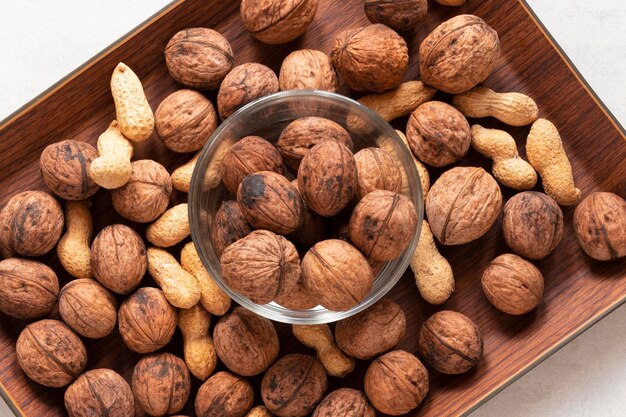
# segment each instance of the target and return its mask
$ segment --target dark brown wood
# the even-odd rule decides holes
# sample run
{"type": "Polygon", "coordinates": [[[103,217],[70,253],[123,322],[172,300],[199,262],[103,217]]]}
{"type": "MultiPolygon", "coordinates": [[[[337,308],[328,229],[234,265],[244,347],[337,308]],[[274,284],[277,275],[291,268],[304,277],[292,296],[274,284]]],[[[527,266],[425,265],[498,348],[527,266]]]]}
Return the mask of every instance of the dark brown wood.
{"type": "MultiPolygon", "coordinates": [[[[499,222],[485,237],[467,245],[443,248],[443,254],[451,261],[456,279],[456,293],[440,308],[422,302],[409,271],[389,295],[403,306],[408,319],[408,331],[399,348],[416,353],[416,333],[423,319],[442,308],[457,310],[474,319],[484,333],[485,357],[475,370],[460,376],[444,376],[431,370],[431,390],[423,404],[413,416],[453,416],[462,414],[536,362],[557,346],[626,298],[626,260],[600,263],[587,258],[577,244],[572,227],[573,208],[564,208],[566,236],[553,255],[536,263],[546,278],[545,299],[537,310],[523,317],[511,317],[498,312],[485,300],[480,287],[480,276],[487,263],[496,256],[507,251],[499,222]]],[[[58,140],[72,138],[94,143],[115,115],[109,88],[110,75],[117,62],[123,61],[134,69],[142,80],[153,109],[168,94],[180,87],[170,78],[164,65],[163,50],[170,37],[180,29],[197,26],[211,27],[223,33],[233,45],[237,64],[252,61],[262,62],[277,71],[283,58],[292,50],[307,47],[329,52],[334,32],[342,28],[367,24],[360,0],[339,1],[322,0],[314,23],[303,37],[281,47],[264,45],[254,40],[244,29],[240,21],[237,1],[189,0],[176,4],[88,65],[0,128],[0,206],[20,190],[45,189],[38,168],[39,154],[45,146],[58,140]]],[[[405,36],[410,47],[411,59],[406,80],[418,77],[417,53],[420,41],[439,23],[455,14],[472,13],[482,17],[498,31],[502,45],[502,58],[486,85],[502,91],[520,91],[528,94],[538,102],[542,116],[552,120],[560,130],[575,173],[576,182],[586,195],[595,190],[610,191],[626,197],[626,141],[622,134],[568,66],[520,2],[513,0],[471,1],[461,8],[448,8],[432,3],[427,20],[405,36]]],[[[0,316],[0,380],[27,416],[38,417],[64,416],[63,390],[45,388],[28,380],[17,365],[13,345],[25,322],[0,316]]],[[[119,372],[128,380],[139,356],[126,349],[117,331],[101,341],[86,341],[89,357],[88,368],[109,367],[119,372]]],[[[171,154],[154,138],[136,147],[135,159],[152,158],[172,170],[189,157],[171,154]]],[[[128,223],[113,212],[108,192],[101,189],[94,198],[95,231],[113,222],[128,223]]],[[[361,388],[367,363],[359,361],[356,371],[343,380],[331,378],[329,389],[345,386],[361,388]]],[[[292,338],[289,326],[278,325],[282,341],[281,354],[296,351],[308,352],[292,338]]],[[[508,129],[515,137],[522,152],[528,128],[508,128],[492,120],[480,120],[483,125],[508,129]]],[[[471,150],[462,165],[479,165],[490,170],[490,162],[471,150]]],[[[64,283],[70,279],[51,254],[43,259],[55,268],[64,283]]],[[[182,356],[181,336],[178,332],[167,350],[182,356]]],[[[260,403],[259,378],[255,378],[256,403],[260,403]]],[[[193,416],[193,395],[184,411],[193,416]]],[[[405,120],[393,122],[395,126],[404,129],[405,120]]],[[[430,172],[434,180],[442,171],[434,170],[430,172]]],[[[173,200],[184,200],[186,195],[176,195],[173,200]]],[[[512,196],[511,190],[504,190],[505,198],[512,196]]],[[[146,277],[146,285],[155,285],[146,277]]],[[[342,93],[351,94],[344,86],[342,93]]]]}

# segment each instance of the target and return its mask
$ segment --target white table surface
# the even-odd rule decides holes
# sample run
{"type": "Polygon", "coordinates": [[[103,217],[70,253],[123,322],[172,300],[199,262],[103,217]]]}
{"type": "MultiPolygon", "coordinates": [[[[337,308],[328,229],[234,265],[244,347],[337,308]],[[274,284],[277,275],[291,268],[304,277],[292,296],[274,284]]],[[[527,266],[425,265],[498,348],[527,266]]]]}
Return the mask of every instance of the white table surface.
{"type": "MultiPolygon", "coordinates": [[[[0,49],[2,56],[0,67],[0,119],[4,118],[58,80],[133,28],[166,4],[167,0],[55,0],[24,0],[17,2],[0,0],[0,49]]],[[[588,417],[626,417],[626,306],[622,306],[471,414],[472,417],[588,417]]],[[[527,0],[532,7],[590,84],[622,124],[626,124],[626,9],[622,0],[591,1],[587,0],[527,0]]],[[[0,417],[10,415],[0,399],[0,417]]]]}

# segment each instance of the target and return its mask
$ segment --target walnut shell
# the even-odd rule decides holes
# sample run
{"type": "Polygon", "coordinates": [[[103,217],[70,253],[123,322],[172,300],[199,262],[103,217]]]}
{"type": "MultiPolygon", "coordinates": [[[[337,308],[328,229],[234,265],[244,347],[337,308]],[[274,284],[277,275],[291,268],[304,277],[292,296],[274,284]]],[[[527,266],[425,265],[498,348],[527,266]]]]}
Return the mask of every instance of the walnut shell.
{"type": "Polygon", "coordinates": [[[233,52],[227,39],[219,33],[211,29],[205,28],[191,28],[180,31],[173,36],[168,43],[165,50],[166,65],[171,76],[178,82],[189,87],[209,90],[217,88],[223,79],[232,69],[234,62],[233,52]]]}
{"type": "Polygon", "coordinates": [[[323,90],[333,92],[338,91],[338,78],[329,56],[320,51],[311,49],[304,49],[291,52],[283,61],[279,74],[279,86],[281,91],[292,90],[323,90]]]}
{"type": "Polygon", "coordinates": [[[279,1],[275,0],[242,0],[240,8],[241,19],[246,29],[259,41],[269,44],[281,44],[289,42],[303,34],[314,19],[318,6],[318,0],[279,1]]]}
{"type": "Polygon", "coordinates": [[[373,24],[368,26],[344,30],[336,35],[330,56],[334,66],[347,83],[353,90],[381,92],[397,87],[402,81],[408,66],[408,50],[406,42],[393,30],[383,24],[373,24]]]}
{"type": "Polygon", "coordinates": [[[425,83],[447,93],[456,94],[469,90],[486,79],[491,74],[500,55],[500,45],[498,35],[486,22],[477,16],[469,15],[458,15],[441,24],[430,33],[422,42],[419,49],[419,57],[421,80],[425,83]]]}
{"type": "Polygon", "coordinates": [[[48,387],[62,387],[67,385],[80,375],[86,366],[87,354],[84,345],[78,336],[67,326],[62,321],[45,319],[27,325],[18,337],[16,344],[16,352],[18,364],[28,377],[38,383],[48,387]]]}
{"type": "Polygon", "coordinates": [[[62,288],[59,297],[59,312],[64,322],[77,333],[84,337],[96,339],[104,337],[111,333],[115,327],[117,320],[117,303],[112,294],[94,280],[90,279],[78,279],[71,281],[62,288]]]}
{"type": "Polygon", "coordinates": [[[147,264],[146,248],[142,239],[134,230],[127,226],[119,224],[108,225],[98,233],[91,246],[91,265],[93,274],[100,284],[112,291],[119,294],[127,294],[134,290],[139,284],[146,272],[147,264]]]}
{"type": "Polygon", "coordinates": [[[189,371],[184,361],[173,354],[165,352],[145,356],[138,361],[134,368],[132,376],[132,391],[141,408],[151,416],[162,416],[174,414],[180,412],[188,400],[191,389],[191,383],[189,371]]]}
{"type": "Polygon", "coordinates": [[[291,291],[276,298],[275,302],[286,308],[297,310],[305,310],[313,308],[319,305],[319,302],[316,296],[309,291],[305,286],[302,280],[299,280],[291,291]]]}
{"type": "Polygon", "coordinates": [[[233,200],[227,200],[222,202],[213,219],[210,235],[216,253],[220,258],[226,247],[249,234],[253,230],[245,218],[237,202],[233,200]]]}
{"type": "Polygon", "coordinates": [[[134,397],[130,387],[123,377],[109,369],[94,369],[79,376],[66,390],[64,396],[64,403],[70,417],[91,417],[96,415],[111,417],[134,417],[134,397]]]}
{"type": "Polygon", "coordinates": [[[218,372],[202,384],[198,391],[195,402],[195,410],[198,417],[243,417],[249,411],[253,404],[254,395],[252,387],[248,381],[242,378],[227,372],[218,372]]]}
{"type": "Polygon", "coordinates": [[[345,388],[340,388],[327,395],[319,404],[312,415],[312,417],[375,417],[375,412],[367,400],[363,392],[355,389],[345,388]]]}
{"type": "Polygon", "coordinates": [[[428,10],[427,0],[365,0],[364,5],[365,14],[372,23],[381,23],[397,31],[407,31],[416,27],[418,23],[426,17],[428,10]]]}
{"type": "Polygon", "coordinates": [[[73,140],[65,140],[47,146],[40,155],[40,168],[43,179],[48,188],[58,196],[67,200],[83,200],[98,192],[99,186],[91,178],[89,174],[91,163],[98,155],[98,151],[90,144],[73,140]]]}
{"type": "Polygon", "coordinates": [[[5,314],[18,319],[34,319],[48,314],[56,304],[59,292],[59,283],[55,272],[43,263],[31,260],[15,258],[11,258],[0,261],[0,311],[5,314]]]}
{"type": "Polygon", "coordinates": [[[371,290],[373,283],[373,274],[367,259],[354,247],[348,243],[341,240],[331,239],[319,242],[306,253],[302,261],[302,274],[304,285],[319,301],[321,305],[331,310],[344,311],[360,303],[371,290]]]}
{"type": "Polygon", "coordinates": [[[223,280],[234,290],[249,298],[255,303],[264,304],[269,303],[277,297],[290,292],[298,280],[301,272],[298,254],[293,244],[281,236],[265,230],[257,230],[227,247],[221,258],[221,272],[223,280]]]}
{"type": "Polygon", "coordinates": [[[483,353],[483,338],[481,332],[472,320],[460,313],[448,310],[444,310],[434,314],[423,323],[418,334],[418,352],[430,365],[438,371],[445,374],[458,374],[466,372],[478,363],[483,353]]]}
{"type": "Polygon", "coordinates": [[[391,300],[384,298],[367,309],[348,318],[338,321],[335,330],[335,338],[339,347],[347,354],[361,360],[368,360],[395,347],[404,337],[406,332],[406,320],[405,315],[401,307],[391,300]]]}
{"type": "Polygon", "coordinates": [[[213,335],[213,339],[217,355],[227,368],[233,372],[242,376],[253,376],[262,373],[275,361],[278,356],[280,344],[274,325],[271,321],[241,307],[236,307],[228,314],[220,318],[215,327],[213,335]]]}
{"type": "Polygon", "coordinates": [[[10,257],[15,253],[24,256],[39,256],[45,254],[54,248],[60,237],[64,226],[64,218],[61,206],[50,194],[40,191],[26,191],[13,196],[4,207],[0,213],[0,249],[4,257],[10,257]]]}
{"type": "Polygon", "coordinates": [[[121,216],[135,222],[146,223],[156,220],[167,208],[172,190],[172,182],[169,173],[161,164],[151,160],[132,161],[132,172],[129,181],[123,186],[111,191],[113,207],[121,216]]]}
{"type": "MultiPolygon", "coordinates": [[[[303,203],[303,207],[302,222],[299,228],[288,236],[288,239],[296,245],[308,249],[319,241],[323,240],[326,234],[326,222],[324,217],[314,212],[303,203]]],[[[290,182],[299,192],[297,178],[290,182]]]]}
{"type": "Polygon", "coordinates": [[[488,300],[498,309],[508,314],[517,315],[526,314],[535,308],[541,301],[544,289],[544,282],[542,274],[533,264],[514,254],[503,254],[494,259],[483,273],[481,282],[483,290],[488,300]]]}
{"type": "Polygon", "coordinates": [[[310,413],[323,396],[327,386],[326,372],[320,362],[313,356],[301,354],[289,354],[278,360],[264,375],[261,387],[261,393],[264,404],[271,412],[279,417],[302,417],[310,413]]]}
{"type": "Polygon", "coordinates": [[[220,117],[223,121],[241,107],[259,98],[270,95],[279,91],[278,79],[276,75],[270,68],[258,63],[245,63],[232,69],[224,79],[220,86],[217,97],[217,106],[220,117]]]}
{"type": "Polygon", "coordinates": [[[499,215],[502,204],[502,195],[498,185],[491,175],[481,168],[473,167],[455,167],[443,173],[430,189],[425,202],[425,210],[431,230],[440,242],[445,245],[457,245],[470,242],[483,236],[491,227],[499,215]]]}
{"type": "Polygon", "coordinates": [[[196,151],[202,148],[218,125],[218,116],[210,100],[196,90],[182,89],[171,94],[162,101],[155,112],[155,128],[158,136],[167,148],[174,152],[184,153],[196,151]]]}
{"type": "Polygon", "coordinates": [[[626,256],[626,201],[618,195],[607,192],[595,192],[584,199],[575,209],[573,223],[578,242],[587,255],[597,260],[612,260],[626,256]]]}
{"type": "Polygon", "coordinates": [[[563,235],[563,214],[557,203],[549,196],[539,192],[527,191],[515,195],[505,204],[503,212],[503,231],[506,242],[515,253],[530,259],[542,259],[551,253],[559,244],[563,235]]]}
{"type": "Polygon", "coordinates": [[[363,198],[367,193],[377,190],[386,190],[398,193],[402,191],[402,178],[401,169],[398,164],[389,153],[379,148],[369,147],[360,150],[354,156],[358,173],[357,180],[357,194],[359,198],[363,198]]]}
{"type": "Polygon", "coordinates": [[[176,311],[169,303],[160,289],[149,287],[139,289],[122,303],[118,312],[119,331],[125,344],[132,350],[139,353],[151,353],[167,345],[171,339],[177,326],[177,318],[176,311]]]}
{"type": "Polygon", "coordinates": [[[457,162],[463,158],[471,145],[472,135],[468,121],[458,110],[446,103],[436,101],[432,101],[423,104],[413,111],[408,121],[406,129],[406,136],[412,152],[422,161],[431,166],[440,167],[457,162]]]}

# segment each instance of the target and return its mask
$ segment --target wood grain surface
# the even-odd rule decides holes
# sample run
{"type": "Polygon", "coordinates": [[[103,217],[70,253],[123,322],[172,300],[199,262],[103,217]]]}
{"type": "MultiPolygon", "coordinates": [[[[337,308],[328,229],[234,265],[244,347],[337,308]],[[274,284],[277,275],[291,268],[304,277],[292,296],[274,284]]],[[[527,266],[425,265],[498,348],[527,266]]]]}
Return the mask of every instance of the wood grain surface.
{"type": "MultiPolygon", "coordinates": [[[[416,353],[416,333],[423,320],[440,309],[458,310],[474,320],[484,333],[485,357],[475,369],[461,376],[444,376],[431,369],[430,392],[421,407],[412,416],[454,416],[466,413],[481,400],[527,369],[565,340],[626,298],[626,261],[596,262],[585,256],[576,241],[572,226],[573,207],[564,208],[565,237],[553,254],[536,264],[545,276],[546,284],[544,301],[534,312],[522,317],[507,316],[494,309],[483,296],[480,281],[481,272],[493,258],[508,251],[499,221],[486,236],[467,245],[443,248],[443,253],[452,265],[456,279],[456,291],[447,303],[437,308],[422,301],[409,271],[389,294],[405,311],[408,321],[407,335],[398,347],[416,353]]],[[[237,64],[253,61],[264,63],[278,72],[282,60],[290,51],[307,47],[329,52],[334,33],[341,29],[368,24],[360,0],[321,0],[318,12],[312,25],[303,37],[280,47],[264,45],[254,40],[243,28],[238,13],[238,1],[188,0],[177,3],[3,125],[0,131],[0,207],[14,194],[24,190],[45,189],[39,171],[39,154],[49,143],[70,138],[94,143],[115,116],[109,88],[110,74],[117,63],[123,61],[136,71],[143,82],[151,105],[155,109],[163,98],[180,87],[168,76],[162,52],[170,37],[180,29],[198,26],[214,28],[224,34],[232,44],[237,64]]],[[[626,140],[615,124],[585,88],[520,2],[513,0],[469,1],[461,8],[447,8],[431,2],[427,19],[412,31],[404,34],[410,49],[410,67],[406,75],[407,80],[419,78],[418,47],[422,39],[442,21],[459,13],[471,13],[482,17],[499,32],[503,54],[495,71],[485,84],[499,91],[520,91],[533,97],[539,104],[541,116],[552,120],[558,128],[573,166],[577,184],[585,196],[596,190],[611,191],[626,198],[626,140]]],[[[46,388],[28,380],[17,365],[13,344],[26,323],[0,315],[0,380],[25,414],[31,417],[65,416],[63,389],[46,388]]],[[[132,369],[139,356],[126,348],[117,331],[99,341],[85,340],[89,356],[88,369],[107,367],[114,369],[130,381],[132,369]]],[[[191,156],[170,153],[154,138],[135,147],[135,159],[151,158],[163,164],[171,171],[191,156]]],[[[117,215],[111,207],[109,193],[101,189],[94,197],[95,232],[110,223],[131,224],[117,215]]],[[[368,362],[358,362],[356,371],[344,379],[330,378],[329,390],[344,386],[360,388],[368,362]]],[[[297,351],[313,353],[293,340],[289,326],[277,325],[281,336],[281,354],[297,351]]],[[[480,120],[481,125],[506,129],[515,137],[522,154],[528,128],[509,128],[493,120],[480,120]]],[[[478,165],[490,170],[490,161],[471,150],[460,165],[478,165]]],[[[70,279],[51,254],[41,259],[54,267],[63,284],[70,279]]],[[[182,357],[181,336],[178,330],[167,350],[182,357]]],[[[254,378],[256,404],[261,403],[259,391],[260,378],[254,378]]],[[[193,416],[193,393],[184,412],[193,416]]],[[[171,202],[183,201],[187,195],[176,193],[171,202]]],[[[403,131],[406,119],[392,123],[403,131]]],[[[506,200],[512,195],[511,190],[502,189],[506,200]]],[[[441,170],[430,170],[434,181],[441,170]]],[[[356,97],[344,86],[340,92],[356,97]]],[[[147,276],[144,285],[155,285],[147,276]]],[[[200,382],[194,381],[194,394],[200,382]]],[[[207,95],[214,101],[215,92],[207,95]]],[[[179,256],[180,244],[174,251],[179,256]]]]}

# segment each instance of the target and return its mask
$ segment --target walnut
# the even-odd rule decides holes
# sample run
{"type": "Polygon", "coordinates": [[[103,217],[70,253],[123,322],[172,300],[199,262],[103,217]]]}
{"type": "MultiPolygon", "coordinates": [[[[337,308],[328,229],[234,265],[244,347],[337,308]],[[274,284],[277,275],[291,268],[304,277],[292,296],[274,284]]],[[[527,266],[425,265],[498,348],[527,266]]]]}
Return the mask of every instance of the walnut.
{"type": "Polygon", "coordinates": [[[612,260],[626,256],[626,201],[617,195],[609,192],[595,192],[584,199],[577,207],[574,213],[574,229],[580,245],[589,256],[597,260],[612,260]]]}
{"type": "Polygon", "coordinates": [[[0,311],[5,314],[18,319],[34,319],[48,314],[56,304],[59,292],[59,283],[56,275],[52,269],[40,262],[24,259],[11,258],[0,261],[0,311]]]}
{"type": "Polygon", "coordinates": [[[119,331],[125,344],[132,350],[139,353],[148,353],[153,352],[168,344],[172,337],[176,328],[177,322],[176,310],[171,306],[160,289],[149,287],[139,289],[122,303],[118,312],[119,331]]]}
{"type": "Polygon", "coordinates": [[[455,167],[443,173],[430,189],[425,201],[425,209],[431,230],[440,242],[445,245],[457,245],[470,242],[483,236],[491,227],[499,215],[502,204],[502,196],[499,186],[492,176],[481,168],[475,167],[455,167]]]}
{"type": "Polygon", "coordinates": [[[373,23],[381,23],[388,26],[397,31],[407,31],[416,27],[418,23],[426,17],[428,10],[427,0],[365,0],[364,5],[365,12],[369,20],[373,23]]]}
{"type": "Polygon", "coordinates": [[[132,229],[127,226],[119,224],[115,224],[106,227],[96,236],[91,247],[91,265],[94,276],[103,286],[118,294],[126,294],[134,290],[138,285],[146,272],[147,264],[146,248],[140,236],[132,229]]]}
{"type": "Polygon", "coordinates": [[[302,274],[305,287],[318,298],[321,305],[331,310],[340,311],[345,311],[360,303],[371,290],[373,283],[373,273],[367,260],[357,249],[348,243],[341,240],[330,239],[319,242],[306,253],[302,261],[302,274]]]}
{"type": "Polygon", "coordinates": [[[265,374],[262,381],[261,390],[262,399],[269,411],[280,417],[302,417],[310,413],[323,396],[327,386],[327,379],[325,369],[315,357],[302,354],[289,354],[278,360],[265,374]]]}
{"type": "Polygon", "coordinates": [[[283,1],[273,0],[242,0],[240,8],[241,18],[246,29],[259,41],[269,44],[281,44],[289,42],[303,34],[314,19],[318,6],[318,0],[296,0],[283,1]]]}
{"type": "Polygon", "coordinates": [[[132,391],[141,408],[150,416],[162,416],[174,414],[180,412],[188,400],[191,389],[191,383],[189,371],[184,361],[173,354],[164,352],[145,356],[138,361],[134,368],[132,376],[132,391]]]}
{"type": "Polygon", "coordinates": [[[167,148],[175,152],[183,153],[196,151],[202,148],[219,124],[217,114],[210,100],[196,90],[182,89],[171,94],[162,101],[155,112],[155,128],[158,136],[167,148]]]}
{"type": "Polygon", "coordinates": [[[217,97],[217,104],[220,117],[223,120],[233,114],[239,108],[259,98],[275,93],[279,91],[278,79],[276,75],[270,68],[258,63],[245,63],[232,69],[224,79],[220,86],[217,97]]]}
{"type": "Polygon", "coordinates": [[[318,214],[327,217],[334,216],[349,204],[355,194],[357,186],[357,173],[356,164],[351,151],[344,145],[335,141],[326,141],[314,146],[303,158],[298,173],[298,189],[306,205],[318,214]]]}
{"type": "Polygon", "coordinates": [[[375,190],[386,190],[399,193],[402,189],[402,178],[401,169],[396,161],[392,158],[390,154],[379,148],[369,147],[360,150],[354,156],[356,164],[358,176],[357,185],[357,194],[359,198],[363,198],[366,194],[375,190]]]}
{"type": "Polygon", "coordinates": [[[422,324],[418,336],[418,352],[430,365],[438,371],[445,374],[458,374],[466,372],[478,363],[483,353],[483,338],[481,332],[472,320],[460,313],[448,310],[444,310],[434,314],[422,324]]]}
{"type": "Polygon", "coordinates": [[[312,415],[312,417],[335,417],[339,416],[352,417],[375,417],[375,412],[367,400],[363,392],[355,389],[345,388],[340,388],[327,395],[319,404],[312,415]]]}
{"type": "Polygon", "coordinates": [[[508,314],[517,315],[526,314],[535,308],[541,301],[544,289],[544,282],[542,274],[533,264],[514,254],[503,254],[494,259],[483,273],[481,282],[483,290],[488,300],[498,309],[508,314]]]}
{"type": "MultiPolygon", "coordinates": [[[[316,243],[324,239],[326,232],[326,223],[325,218],[314,212],[303,203],[302,223],[299,228],[288,236],[289,240],[295,244],[307,249],[314,245],[316,243]]],[[[290,182],[299,192],[297,179],[295,179],[290,182]]]]}
{"type": "Polygon", "coordinates": [[[465,117],[458,110],[446,103],[435,101],[431,101],[423,104],[413,111],[408,121],[406,129],[406,136],[412,152],[422,161],[434,167],[440,167],[457,162],[465,156],[471,144],[472,136],[469,124],[465,117]]]}
{"type": "Polygon", "coordinates": [[[216,88],[233,67],[234,61],[233,51],[226,38],[214,30],[206,28],[192,28],[182,30],[173,36],[166,46],[165,53],[166,64],[170,74],[177,82],[189,87],[211,90],[216,88]]]}
{"type": "Polygon", "coordinates": [[[368,360],[395,347],[404,337],[406,330],[406,319],[402,308],[394,302],[385,298],[365,310],[350,317],[339,321],[335,328],[335,336],[337,344],[345,353],[358,359],[368,360]]]}
{"type": "Polygon", "coordinates": [[[391,415],[403,415],[418,407],[428,393],[429,387],[428,372],[418,358],[408,352],[400,350],[395,350],[375,359],[370,365],[366,373],[364,383],[365,393],[376,409],[383,413],[391,415]]]}
{"type": "Polygon", "coordinates": [[[275,361],[278,356],[280,344],[274,325],[271,321],[241,307],[236,307],[228,314],[220,318],[215,327],[213,335],[213,339],[217,355],[227,368],[233,372],[242,376],[253,376],[262,373],[275,361]]]}
{"type": "Polygon", "coordinates": [[[246,236],[253,231],[245,218],[237,202],[233,200],[227,200],[222,202],[212,221],[210,236],[216,253],[220,258],[224,251],[229,245],[246,236]]]}
{"type": "Polygon", "coordinates": [[[88,417],[96,415],[111,417],[134,417],[134,399],[132,391],[127,382],[117,373],[109,369],[94,369],[79,376],[66,390],[64,396],[64,403],[70,417],[88,417]]]}
{"type": "Polygon", "coordinates": [[[368,26],[344,30],[336,35],[330,55],[334,66],[347,83],[353,90],[381,92],[397,87],[402,81],[408,66],[408,50],[406,42],[393,30],[383,24],[373,24],[368,26]]]}
{"type": "Polygon", "coordinates": [[[16,253],[23,256],[40,256],[52,250],[60,238],[64,225],[64,218],[61,206],[50,194],[40,191],[26,191],[13,196],[4,207],[0,213],[0,250],[5,258],[10,257],[16,253]]]}
{"type": "Polygon", "coordinates": [[[298,280],[301,272],[298,254],[294,246],[283,237],[266,230],[257,230],[227,247],[221,258],[221,272],[223,280],[235,291],[251,299],[255,303],[264,304],[269,303],[277,297],[290,292],[298,280]]]}
{"type": "Polygon", "coordinates": [[[89,174],[91,163],[98,155],[98,151],[90,144],[73,140],[65,140],[47,146],[40,155],[40,168],[43,179],[48,188],[58,196],[67,200],[83,200],[98,192],[99,187],[91,178],[89,174]]]}
{"type": "Polygon", "coordinates": [[[132,173],[130,179],[123,187],[111,190],[112,203],[115,210],[123,217],[135,222],[146,223],[156,220],[167,208],[172,190],[172,182],[169,174],[165,168],[160,164],[151,160],[140,160],[132,162],[132,173]]]}
{"type": "Polygon", "coordinates": [[[306,49],[291,52],[283,61],[279,74],[279,85],[281,91],[292,90],[323,90],[333,92],[338,91],[338,78],[329,56],[319,50],[306,49]]]}
{"type": "Polygon", "coordinates": [[[486,79],[491,74],[500,55],[500,46],[497,32],[479,17],[471,15],[459,15],[441,24],[424,39],[419,48],[419,57],[421,80],[425,83],[447,93],[456,94],[469,90],[486,79]]]}
{"type": "Polygon", "coordinates": [[[276,298],[275,302],[286,308],[297,310],[305,310],[313,308],[319,305],[319,302],[316,296],[311,293],[304,285],[303,281],[299,280],[290,292],[281,296],[276,298]]]}
{"type": "Polygon", "coordinates": [[[279,151],[270,143],[261,137],[255,136],[248,136],[243,138],[234,144],[223,157],[220,167],[220,175],[225,186],[230,192],[236,193],[240,184],[244,177],[250,174],[261,171],[272,171],[280,174],[284,174],[283,160],[279,151]]]}
{"type": "Polygon", "coordinates": [[[117,303],[112,294],[94,280],[90,279],[78,279],[71,281],[62,288],[59,297],[59,312],[65,323],[77,333],[82,336],[95,339],[104,337],[111,333],[115,327],[117,319],[117,303]]]}
{"type": "Polygon", "coordinates": [[[16,344],[16,352],[18,363],[21,368],[29,378],[38,383],[48,387],[62,387],[67,385],[80,375],[86,366],[87,354],[84,345],[78,336],[67,326],[62,321],[45,319],[27,325],[18,337],[16,344]]]}
{"type": "Polygon", "coordinates": [[[515,253],[530,259],[542,259],[552,252],[561,241],[563,233],[563,214],[557,203],[549,196],[539,192],[527,191],[515,195],[505,204],[503,212],[503,231],[506,242],[515,253]]]}
{"type": "Polygon", "coordinates": [[[218,372],[205,381],[199,389],[195,401],[195,409],[197,417],[243,417],[253,405],[253,391],[252,387],[248,381],[242,378],[227,372],[218,372]]]}

